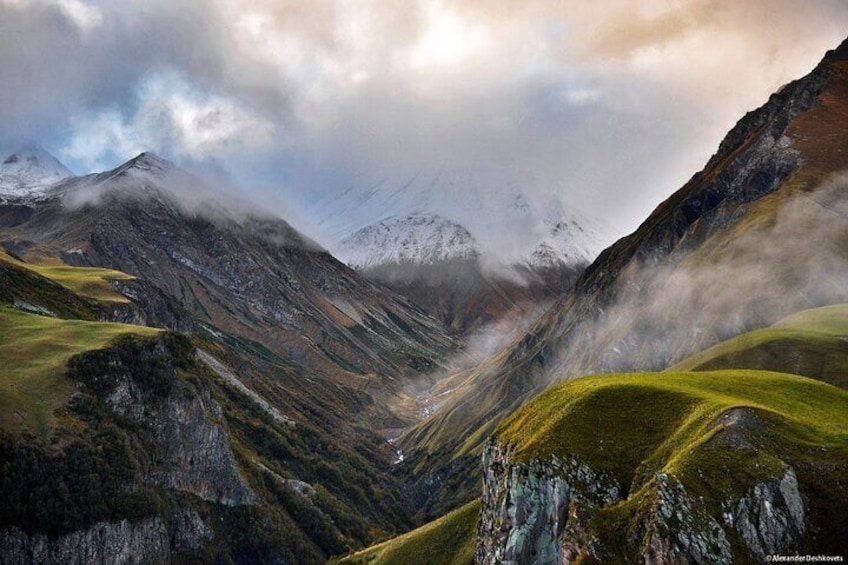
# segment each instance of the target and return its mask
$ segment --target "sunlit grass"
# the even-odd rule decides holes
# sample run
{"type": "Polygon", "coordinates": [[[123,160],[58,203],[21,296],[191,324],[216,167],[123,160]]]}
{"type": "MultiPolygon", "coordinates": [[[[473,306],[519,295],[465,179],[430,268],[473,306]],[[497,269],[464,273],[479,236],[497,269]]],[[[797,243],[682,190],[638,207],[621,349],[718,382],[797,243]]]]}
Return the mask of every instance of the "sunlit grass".
{"type": "Polygon", "coordinates": [[[556,385],[519,409],[500,426],[496,433],[500,441],[512,446],[514,458],[525,459],[555,455],[566,457],[575,456],[596,470],[610,473],[624,485],[629,485],[637,468],[644,463],[648,469],[672,471],[686,454],[709,438],[717,428],[713,424],[721,414],[733,408],[749,408],[774,414],[801,436],[825,446],[845,446],[848,441],[848,392],[814,380],[793,375],[750,370],[730,370],[713,372],[612,374],[586,377],[556,385]]]}
{"type": "Polygon", "coordinates": [[[54,412],[68,401],[74,390],[74,384],[64,377],[66,364],[73,355],[89,350],[102,348],[118,336],[129,334],[153,336],[160,331],[153,328],[120,324],[65,320],[30,314],[0,307],[0,426],[5,430],[27,430],[45,434],[54,423],[54,412]]]}
{"type": "Polygon", "coordinates": [[[787,317],[768,328],[746,333],[715,345],[671,367],[668,371],[697,371],[733,368],[761,369],[803,375],[848,389],[848,306],[844,304],[806,310],[787,317]]]}
{"type": "Polygon", "coordinates": [[[339,563],[345,565],[468,565],[474,563],[476,527],[480,509],[480,500],[468,504],[436,520],[410,532],[341,559],[339,563]]]}
{"type": "Polygon", "coordinates": [[[59,284],[81,296],[101,301],[108,302],[129,303],[127,298],[113,290],[109,283],[110,280],[134,280],[132,276],[120,271],[102,268],[88,267],[77,267],[65,265],[45,264],[33,264],[18,260],[4,252],[0,251],[0,260],[27,269],[59,284]]]}

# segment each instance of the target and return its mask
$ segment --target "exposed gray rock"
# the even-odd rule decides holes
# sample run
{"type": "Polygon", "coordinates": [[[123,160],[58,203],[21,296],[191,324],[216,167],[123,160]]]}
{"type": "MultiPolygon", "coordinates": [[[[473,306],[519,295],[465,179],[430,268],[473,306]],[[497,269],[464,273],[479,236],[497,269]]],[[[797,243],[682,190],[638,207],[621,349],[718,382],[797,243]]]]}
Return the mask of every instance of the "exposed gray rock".
{"type": "Polygon", "coordinates": [[[154,518],[131,524],[126,519],[116,523],[101,522],[89,528],[52,539],[42,534],[28,534],[16,527],[0,532],[0,562],[4,565],[56,564],[71,565],[150,565],[170,563],[171,555],[167,528],[161,519],[154,518]]]}
{"type": "Polygon", "coordinates": [[[21,300],[15,300],[13,306],[16,309],[23,311],[46,316],[52,317],[56,317],[56,313],[48,309],[41,306],[32,304],[21,300]]]}
{"type": "Polygon", "coordinates": [[[118,322],[157,327],[167,328],[177,331],[191,333],[194,329],[194,324],[189,313],[172,298],[165,294],[162,290],[143,280],[110,280],[110,285],[115,291],[132,301],[126,304],[116,303],[111,303],[108,314],[108,320],[118,322]]]}
{"type": "Polygon", "coordinates": [[[202,546],[213,538],[214,533],[210,527],[205,524],[195,510],[187,509],[173,516],[170,521],[171,547],[174,553],[185,553],[198,551],[202,546]]]}
{"type": "Polygon", "coordinates": [[[725,513],[726,522],[735,527],[753,555],[764,560],[767,555],[784,553],[795,545],[806,530],[804,506],[798,487],[797,479],[793,470],[788,466],[779,481],[759,483],[744,497],[734,503],[729,501],[728,506],[736,506],[731,514],[725,513]]]}
{"type": "Polygon", "coordinates": [[[732,563],[733,557],[730,544],[724,531],[715,519],[692,500],[681,483],[676,477],[659,472],[651,485],[656,493],[656,500],[647,517],[643,519],[645,540],[633,540],[635,546],[640,543],[645,549],[644,561],[648,565],[661,565],[677,563],[696,563],[700,565],[719,565],[732,563]]]}
{"type": "Polygon", "coordinates": [[[291,479],[286,481],[287,486],[304,498],[311,499],[316,496],[316,490],[311,484],[297,479],[291,479]]]}
{"type": "Polygon", "coordinates": [[[535,460],[528,463],[511,463],[508,449],[495,442],[488,442],[483,455],[483,493],[478,535],[477,563],[515,565],[530,563],[564,563],[562,541],[572,502],[579,501],[592,506],[608,504],[620,498],[620,486],[612,479],[602,475],[574,459],[565,461],[554,457],[545,462],[535,460]]]}
{"type": "Polygon", "coordinates": [[[230,446],[221,408],[204,387],[192,395],[186,391],[181,394],[172,394],[158,403],[151,399],[130,379],[122,378],[107,398],[107,404],[117,414],[132,420],[146,429],[161,452],[153,469],[143,478],[150,484],[192,493],[205,500],[231,506],[256,503],[257,497],[240,475],[230,446]]]}
{"type": "MultiPolygon", "coordinates": [[[[478,564],[566,564],[576,562],[587,556],[603,561],[612,551],[595,537],[592,521],[598,509],[621,500],[622,494],[616,482],[575,459],[563,460],[555,456],[523,462],[511,461],[509,448],[490,440],[483,453],[483,491],[476,560],[478,564]]],[[[690,564],[709,565],[732,564],[737,555],[747,553],[759,560],[765,560],[767,555],[790,553],[796,549],[805,531],[805,510],[794,471],[787,466],[779,478],[758,483],[745,495],[726,501],[722,516],[712,516],[702,499],[692,497],[677,476],[659,472],[639,491],[647,497],[628,527],[626,546],[647,565],[690,564]],[[734,529],[738,537],[728,536],[734,529]]]]}

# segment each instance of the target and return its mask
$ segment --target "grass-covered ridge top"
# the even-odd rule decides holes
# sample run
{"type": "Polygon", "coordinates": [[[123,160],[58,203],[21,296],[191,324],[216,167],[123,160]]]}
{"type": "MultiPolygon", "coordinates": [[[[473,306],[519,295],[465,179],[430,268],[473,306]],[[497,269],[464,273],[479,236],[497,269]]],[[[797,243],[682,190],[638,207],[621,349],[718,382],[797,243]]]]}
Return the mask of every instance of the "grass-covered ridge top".
{"type": "Polygon", "coordinates": [[[85,351],[103,348],[119,336],[131,334],[153,336],[162,331],[153,328],[121,324],[59,319],[22,312],[0,306],[0,427],[5,430],[24,430],[46,432],[54,423],[54,411],[64,405],[73,393],[74,385],[65,375],[67,363],[72,356],[85,351]]]}
{"type": "Polygon", "coordinates": [[[674,473],[685,461],[688,454],[709,440],[722,426],[713,425],[723,413],[735,408],[748,408],[775,417],[786,425],[795,436],[813,444],[843,448],[848,444],[848,392],[808,378],[764,371],[729,370],[715,372],[614,374],[585,377],[556,385],[526,404],[500,425],[495,434],[499,441],[512,447],[512,456],[519,460],[551,457],[576,457],[596,470],[612,474],[626,489],[639,469],[641,474],[663,470],[674,473]]]}
{"type": "Polygon", "coordinates": [[[0,261],[27,269],[56,283],[81,296],[104,302],[129,303],[129,299],[115,291],[109,284],[109,280],[134,280],[135,277],[119,271],[110,269],[93,267],[78,267],[66,265],[56,262],[50,264],[32,263],[22,261],[0,250],[0,261]]]}
{"type": "Polygon", "coordinates": [[[340,565],[468,565],[474,563],[476,544],[476,527],[480,509],[480,501],[476,500],[412,531],[353,554],[338,561],[340,565]]]}
{"type": "Polygon", "coordinates": [[[772,327],[817,331],[836,336],[848,336],[848,304],[838,304],[801,311],[786,317],[774,324],[772,327]]]}
{"type": "Polygon", "coordinates": [[[771,327],[749,332],[719,343],[668,368],[670,372],[715,370],[731,368],[761,369],[802,375],[848,389],[848,305],[841,304],[802,311],[782,319],[771,327]]]}

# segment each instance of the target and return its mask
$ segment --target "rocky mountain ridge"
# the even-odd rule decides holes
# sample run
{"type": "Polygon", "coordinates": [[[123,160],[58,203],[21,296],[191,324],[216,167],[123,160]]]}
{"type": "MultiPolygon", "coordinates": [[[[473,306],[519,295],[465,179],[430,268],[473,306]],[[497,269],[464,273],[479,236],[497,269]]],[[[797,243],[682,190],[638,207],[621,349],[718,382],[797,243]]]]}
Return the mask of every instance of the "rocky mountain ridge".
{"type": "Polygon", "coordinates": [[[811,307],[848,301],[843,282],[848,260],[843,244],[848,228],[843,221],[846,157],[839,149],[848,145],[844,108],[848,105],[848,45],[847,41],[826,56],[810,75],[786,85],[759,109],[749,113],[732,129],[704,169],[652,213],[637,231],[606,249],[581,276],[570,294],[557,302],[522,338],[454,382],[456,392],[429,420],[414,428],[401,441],[411,463],[430,469],[422,475],[431,481],[450,475],[454,458],[480,452],[485,436],[504,416],[555,381],[598,372],[660,370],[729,337],[770,325],[786,315],[811,307]]]}
{"type": "MultiPolygon", "coordinates": [[[[376,430],[400,427],[414,414],[405,391],[406,380],[439,365],[459,344],[439,323],[396,294],[357,275],[279,219],[224,206],[200,206],[206,185],[151,154],[144,154],[109,172],[67,179],[47,188],[39,199],[19,198],[0,205],[0,273],[0,325],[17,329],[0,333],[0,348],[42,356],[38,344],[73,328],[63,342],[83,353],[80,358],[48,357],[52,363],[45,371],[30,363],[22,366],[33,385],[18,392],[0,386],[0,405],[14,399],[17,412],[3,411],[0,456],[5,471],[4,493],[61,489],[47,502],[15,499],[11,494],[3,524],[3,549],[22,562],[57,556],[72,563],[112,553],[143,561],[215,560],[318,563],[388,532],[411,525],[398,481],[389,474],[396,451],[376,430]],[[155,353],[121,357],[121,345],[108,343],[115,320],[179,330],[187,346],[184,368],[155,353]],[[126,499],[129,507],[103,505],[97,497],[112,492],[102,484],[81,490],[62,473],[90,459],[88,447],[108,444],[103,430],[115,430],[117,449],[101,467],[113,490],[139,493],[140,498],[114,495],[115,502],[126,499]],[[49,402],[37,396],[40,379],[52,384],[49,402]],[[30,326],[41,338],[23,346],[30,326]],[[82,410],[96,410],[98,424],[87,421],[82,410]],[[108,336],[97,342],[87,337],[86,329],[108,336]],[[148,535],[150,551],[139,551],[138,541],[148,535]],[[40,508],[52,510],[51,517],[30,515],[40,508]],[[80,383],[94,377],[91,393],[80,383]],[[78,515],[74,522],[61,520],[70,512],[78,515]],[[30,472],[34,459],[41,472],[30,472]],[[149,360],[158,370],[144,369],[149,360]]],[[[18,377],[14,364],[0,369],[3,381],[18,377]]],[[[158,330],[137,326],[137,332],[146,335],[158,330]]]]}
{"type": "Polygon", "coordinates": [[[833,529],[833,504],[840,505],[845,493],[834,491],[823,501],[817,485],[839,483],[846,469],[837,462],[846,454],[846,444],[830,434],[844,417],[837,412],[848,405],[846,391],[800,377],[770,373],[726,371],[722,373],[615,375],[587,377],[554,387],[518,410],[498,430],[483,449],[483,480],[477,563],[574,563],[620,559],[650,563],[724,563],[765,561],[768,555],[802,553],[815,550],[838,553],[844,545],[833,529]],[[626,419],[644,426],[644,436],[628,438],[615,411],[627,411],[626,419]],[[807,437],[816,450],[798,446],[796,434],[810,424],[822,427],[807,437]],[[795,411],[815,396],[818,415],[796,415],[795,411]],[[697,395],[701,403],[686,402],[689,394],[697,395]],[[665,412],[660,417],[646,412],[665,412]],[[713,396],[714,389],[726,396],[713,396]]]}

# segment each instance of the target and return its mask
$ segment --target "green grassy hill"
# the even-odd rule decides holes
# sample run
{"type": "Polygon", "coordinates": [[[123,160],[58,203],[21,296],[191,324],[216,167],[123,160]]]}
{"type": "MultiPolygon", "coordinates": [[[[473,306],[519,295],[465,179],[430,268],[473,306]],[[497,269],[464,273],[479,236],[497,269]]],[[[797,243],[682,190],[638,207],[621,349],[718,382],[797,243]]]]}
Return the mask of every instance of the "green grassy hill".
{"type": "MultiPolygon", "coordinates": [[[[518,409],[499,426],[493,436],[503,445],[509,446],[511,461],[549,460],[552,455],[565,460],[575,458],[600,474],[613,478],[624,489],[622,501],[599,510],[590,523],[590,536],[595,536],[606,556],[626,562],[628,558],[637,559],[639,550],[628,537],[657,500],[655,477],[661,473],[678,477],[692,499],[700,502],[705,512],[720,521],[726,500],[743,498],[755,485],[779,479],[789,465],[796,471],[810,524],[809,548],[829,548],[840,541],[839,527],[848,519],[848,492],[838,486],[848,482],[848,392],[822,382],[799,376],[764,371],[729,370],[708,372],[672,372],[596,375],[557,384],[518,409]]],[[[458,563],[456,555],[472,557],[477,533],[473,523],[480,509],[476,501],[419,529],[345,558],[343,564],[458,563]],[[432,561],[435,557],[444,555],[444,561],[432,561]]],[[[728,533],[740,563],[749,559],[735,533],[728,533]]]]}
{"type": "Polygon", "coordinates": [[[556,385],[519,409],[498,428],[495,435],[500,441],[513,447],[513,456],[524,460],[553,455],[578,457],[598,470],[611,471],[624,484],[629,484],[634,470],[643,463],[658,470],[676,471],[696,449],[704,447],[721,429],[713,424],[721,415],[734,408],[747,408],[767,414],[793,434],[824,446],[848,448],[848,392],[807,378],[763,371],[734,370],[727,371],[687,373],[644,373],[601,375],[581,378],[556,385]]]}
{"type": "Polygon", "coordinates": [[[55,411],[67,403],[74,391],[74,383],[65,377],[66,365],[70,358],[85,351],[103,348],[119,336],[131,334],[146,336],[157,335],[159,329],[121,324],[59,319],[21,312],[0,306],[0,398],[0,430],[35,431],[44,436],[55,421],[55,411]]]}
{"type": "Polygon", "coordinates": [[[52,281],[60,285],[82,297],[105,302],[129,303],[128,299],[113,290],[109,283],[110,280],[134,280],[132,276],[122,272],[110,269],[91,267],[78,267],[66,265],[56,261],[33,263],[26,262],[11,256],[0,250],[0,262],[25,269],[52,281]]]}
{"type": "Polygon", "coordinates": [[[734,368],[747,369],[760,369],[802,375],[848,389],[848,305],[842,304],[803,311],[783,319],[771,327],[746,333],[715,345],[671,367],[668,371],[702,371],[734,368]]]}
{"type": "Polygon", "coordinates": [[[558,384],[520,408],[499,427],[495,435],[502,444],[510,446],[513,460],[547,459],[554,455],[564,458],[576,457],[595,471],[614,478],[625,490],[624,501],[599,510],[593,521],[594,533],[614,555],[636,555],[624,535],[657,500],[653,479],[660,472],[677,477],[690,495],[721,523],[723,501],[743,497],[757,484],[777,480],[789,465],[796,471],[800,490],[807,498],[807,516],[815,533],[810,548],[839,544],[838,526],[848,518],[848,492],[838,487],[848,480],[848,392],[808,378],[763,371],[731,370],[713,372],[616,374],[592,376],[558,384]]]}
{"type": "Polygon", "coordinates": [[[343,565],[469,565],[474,563],[476,536],[476,526],[481,503],[477,500],[415,530],[346,557],[336,563],[343,565]]]}

